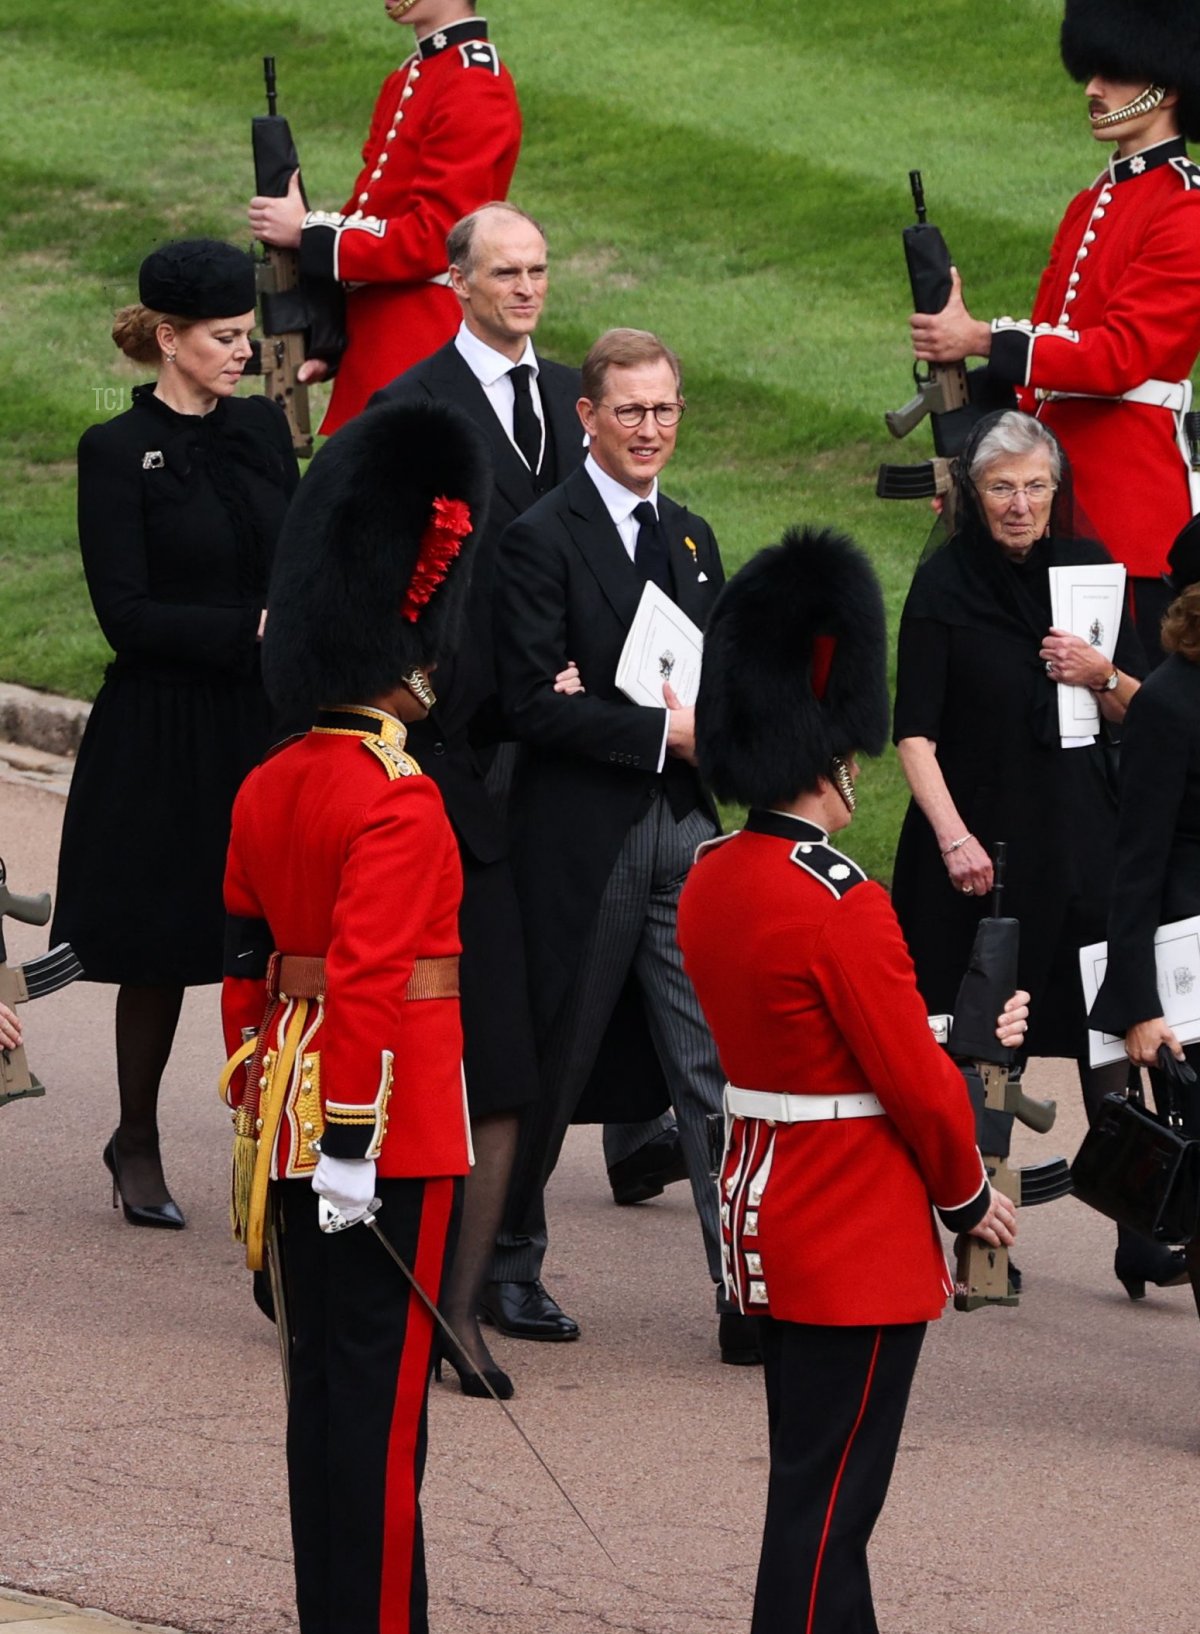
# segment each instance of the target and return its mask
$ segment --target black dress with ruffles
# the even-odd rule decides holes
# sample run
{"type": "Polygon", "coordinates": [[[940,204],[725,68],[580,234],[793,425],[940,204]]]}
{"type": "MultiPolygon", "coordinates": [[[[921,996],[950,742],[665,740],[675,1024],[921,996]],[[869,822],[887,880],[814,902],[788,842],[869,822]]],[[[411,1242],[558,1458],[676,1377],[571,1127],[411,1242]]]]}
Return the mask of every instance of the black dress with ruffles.
{"type": "MultiPolygon", "coordinates": [[[[918,567],[901,619],[893,737],[931,739],[948,789],[966,828],[991,852],[998,839],[1007,843],[1007,881],[1002,911],[1020,920],[1019,983],[1032,994],[1028,1054],[1078,1058],[1086,1052],[1086,1026],[1077,949],[1104,937],[1115,855],[1116,821],[1115,758],[1105,725],[1091,746],[1062,748],[1058,730],[1056,693],[1037,651],[1051,624],[1048,568],[1110,561],[1102,546],[1085,539],[1040,539],[1024,562],[1007,561],[990,538],[978,533],[957,536],[918,567]]],[[[918,984],[930,1012],[952,1011],[980,920],[990,902],[954,890],[927,818],[912,800],[903,823],[894,867],[893,898],[916,968],[918,984]]],[[[1141,648],[1127,613],[1122,616],[1114,662],[1136,677],[1145,669],[1141,648]]]]}
{"type": "Polygon", "coordinates": [[[272,742],[272,722],[260,675],[257,635],[276,538],[299,477],[284,414],[265,397],[223,399],[204,417],[171,410],[148,385],[135,389],[129,411],[84,433],[78,449],[78,526],[87,583],[102,632],[115,650],[81,744],[64,821],[52,941],[69,940],[91,981],[191,986],[221,979],[223,936],[222,882],[233,798],[243,778],[272,742]]]}

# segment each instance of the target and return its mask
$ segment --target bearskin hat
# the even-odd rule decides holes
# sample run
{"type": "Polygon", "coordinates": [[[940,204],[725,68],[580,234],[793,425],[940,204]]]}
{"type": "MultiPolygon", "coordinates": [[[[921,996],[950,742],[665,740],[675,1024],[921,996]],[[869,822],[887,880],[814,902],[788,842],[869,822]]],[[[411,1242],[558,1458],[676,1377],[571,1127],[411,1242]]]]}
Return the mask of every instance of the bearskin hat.
{"type": "Polygon", "coordinates": [[[428,666],[455,647],[465,606],[472,549],[485,524],[492,479],[487,449],[476,426],[448,405],[388,403],[369,409],[345,426],[317,453],[289,509],[278,542],[270,585],[262,655],[264,682],[275,709],[290,717],[311,713],[321,705],[367,701],[395,687],[414,666],[428,666]]]}
{"type": "Polygon", "coordinates": [[[1200,580],[1200,516],[1193,518],[1181,531],[1175,540],[1168,554],[1168,572],[1166,576],[1172,589],[1178,594],[1200,580]]]}
{"type": "Polygon", "coordinates": [[[761,551],[731,579],[718,598],[707,623],[696,717],[697,753],[701,772],[720,798],[763,808],[781,804],[815,787],[835,756],[881,753],[888,733],[889,707],[886,680],[886,626],[881,588],[867,556],[848,538],[831,529],[787,531],[781,543],[761,551]]]}
{"type": "Polygon", "coordinates": [[[1084,85],[1094,74],[1119,82],[1157,84],[1178,91],[1180,128],[1189,141],[1200,141],[1200,7],[1195,0],[1067,0],[1060,39],[1063,62],[1072,78],[1084,85]]]}

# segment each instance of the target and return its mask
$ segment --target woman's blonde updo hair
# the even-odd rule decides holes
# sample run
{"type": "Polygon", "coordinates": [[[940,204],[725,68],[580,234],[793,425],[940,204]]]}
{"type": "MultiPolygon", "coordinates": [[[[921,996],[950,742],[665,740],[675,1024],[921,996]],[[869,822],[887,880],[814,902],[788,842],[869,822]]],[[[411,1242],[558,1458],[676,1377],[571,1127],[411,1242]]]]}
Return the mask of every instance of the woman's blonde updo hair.
{"type": "Polygon", "coordinates": [[[124,354],[137,363],[157,366],[163,362],[163,353],[158,341],[156,332],[159,325],[165,322],[171,324],[179,334],[194,326],[196,319],[156,311],[140,303],[134,303],[119,310],[114,316],[112,334],[113,341],[124,354]]]}
{"type": "Polygon", "coordinates": [[[1176,653],[1194,663],[1200,663],[1200,582],[1189,585],[1170,606],[1163,622],[1161,633],[1161,644],[1167,653],[1176,653]]]}

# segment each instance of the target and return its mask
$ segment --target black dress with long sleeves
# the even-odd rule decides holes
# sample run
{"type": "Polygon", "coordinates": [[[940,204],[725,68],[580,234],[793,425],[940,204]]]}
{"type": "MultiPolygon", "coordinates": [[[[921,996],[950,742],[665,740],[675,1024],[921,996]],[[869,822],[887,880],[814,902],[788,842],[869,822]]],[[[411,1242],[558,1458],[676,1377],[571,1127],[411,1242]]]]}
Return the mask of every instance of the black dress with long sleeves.
{"type": "MultiPolygon", "coordinates": [[[[1117,856],[1108,926],[1108,957],[1105,977],[1090,1015],[1091,1024],[1118,1036],[1135,1024],[1163,1015],[1164,1005],[1156,984],[1153,940],[1159,925],[1200,914],[1200,665],[1174,653],[1155,670],[1132,700],[1123,728],[1117,856]]],[[[1176,980],[1195,980],[1193,972],[1179,971],[1176,980]]],[[[1195,1046],[1188,1058],[1200,1056],[1195,1046]]]]}
{"type": "Polygon", "coordinates": [[[64,821],[52,939],[71,942],[89,979],[114,983],[192,985],[221,979],[223,933],[222,882],[232,803],[241,781],[271,743],[271,717],[260,676],[257,632],[276,538],[299,476],[283,412],[264,397],[222,400],[204,417],[176,413],[143,385],[126,413],[83,434],[78,451],[78,525],[85,574],[101,630],[115,651],[81,745],[64,821]]]}
{"type": "MultiPolygon", "coordinates": [[[[964,825],[989,852],[998,839],[1007,842],[1007,884],[1003,911],[1021,921],[1019,983],[1032,993],[1028,1054],[1080,1058],[1086,1051],[1086,1027],[1077,948],[1104,936],[1114,857],[1116,801],[1112,755],[1102,736],[1088,747],[1063,748],[1058,734],[1055,688],[1037,654],[1042,636],[1051,628],[1048,567],[1110,560],[1103,548],[1088,541],[1040,540],[1024,563],[1005,562],[989,541],[953,542],[919,566],[901,619],[893,737],[924,737],[936,743],[937,761],[964,825]],[[985,573],[978,571],[980,549],[990,551],[985,573]]],[[[892,897],[916,966],[919,988],[930,1012],[952,1011],[979,921],[990,903],[954,890],[929,823],[913,800],[904,819],[895,864],[892,897]]],[[[1145,663],[1131,622],[1123,616],[1114,662],[1122,670],[1139,676],[1145,663]]]]}

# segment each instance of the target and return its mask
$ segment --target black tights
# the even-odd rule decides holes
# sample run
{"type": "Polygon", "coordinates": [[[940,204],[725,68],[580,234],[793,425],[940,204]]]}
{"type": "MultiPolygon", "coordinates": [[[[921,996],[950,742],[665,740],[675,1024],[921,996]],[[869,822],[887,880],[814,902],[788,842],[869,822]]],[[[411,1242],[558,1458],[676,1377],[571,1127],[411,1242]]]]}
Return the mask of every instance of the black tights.
{"type": "Polygon", "coordinates": [[[183,987],[121,985],[116,1001],[116,1044],[120,1118],[115,1137],[124,1200],[138,1206],[162,1205],[169,1197],[160,1159],[157,1114],[160,1081],[172,1048],[183,999],[183,987]]]}
{"type": "Polygon", "coordinates": [[[492,1114],[472,1121],[471,1129],[475,1163],[463,1187],[462,1208],[458,1236],[453,1258],[445,1279],[441,1311],[478,1368],[496,1367],[478,1326],[477,1305],[489,1271],[511,1177],[519,1121],[517,1112],[492,1114]]]}

